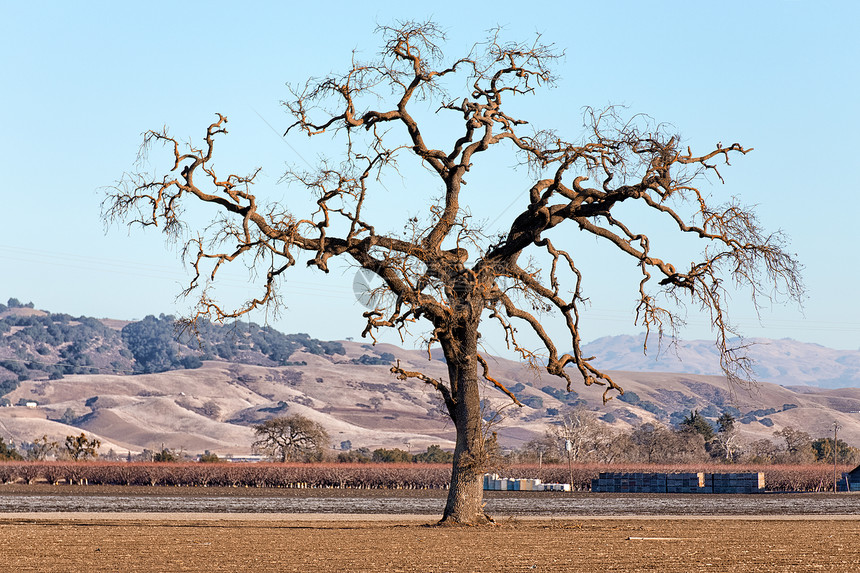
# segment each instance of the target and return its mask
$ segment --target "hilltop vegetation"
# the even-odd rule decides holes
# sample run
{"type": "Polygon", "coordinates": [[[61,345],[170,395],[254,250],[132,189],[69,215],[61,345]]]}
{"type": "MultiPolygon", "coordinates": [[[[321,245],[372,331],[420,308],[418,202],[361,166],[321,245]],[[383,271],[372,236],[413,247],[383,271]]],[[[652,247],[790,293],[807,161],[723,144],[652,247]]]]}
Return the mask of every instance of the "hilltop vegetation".
{"type": "MultiPolygon", "coordinates": [[[[147,316],[142,320],[128,323],[118,329],[94,318],[78,317],[35,310],[33,303],[22,304],[12,297],[6,305],[0,304],[0,396],[6,395],[27,380],[58,380],[67,375],[82,374],[130,374],[153,373],[200,367],[204,360],[218,360],[264,366],[293,366],[290,358],[298,350],[320,355],[344,354],[342,343],[315,340],[306,334],[284,334],[272,328],[251,323],[224,325],[199,323],[195,334],[177,332],[175,317],[169,315],[147,316]]],[[[379,363],[379,358],[367,356],[362,363],[379,363]]]]}
{"type": "Polygon", "coordinates": [[[0,395],[4,395],[15,389],[21,381],[42,379],[55,380],[70,374],[96,373],[107,371],[127,373],[133,371],[133,358],[124,346],[119,332],[106,326],[96,319],[85,317],[74,318],[66,314],[55,314],[34,310],[32,303],[22,304],[15,299],[10,299],[7,306],[0,304],[0,333],[3,343],[0,347],[0,395]]]}

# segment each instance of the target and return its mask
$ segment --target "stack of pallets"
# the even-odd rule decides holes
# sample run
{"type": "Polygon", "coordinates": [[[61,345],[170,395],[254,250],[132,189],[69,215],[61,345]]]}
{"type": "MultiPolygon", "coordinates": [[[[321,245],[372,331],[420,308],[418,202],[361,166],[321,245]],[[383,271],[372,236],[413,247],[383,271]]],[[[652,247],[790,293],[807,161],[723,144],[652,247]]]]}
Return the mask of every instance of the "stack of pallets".
{"type": "Polygon", "coordinates": [[[718,473],[714,474],[701,472],[670,473],[603,472],[592,482],[592,492],[621,493],[756,493],[764,491],[764,474],[760,472],[756,473],[718,473]]]}

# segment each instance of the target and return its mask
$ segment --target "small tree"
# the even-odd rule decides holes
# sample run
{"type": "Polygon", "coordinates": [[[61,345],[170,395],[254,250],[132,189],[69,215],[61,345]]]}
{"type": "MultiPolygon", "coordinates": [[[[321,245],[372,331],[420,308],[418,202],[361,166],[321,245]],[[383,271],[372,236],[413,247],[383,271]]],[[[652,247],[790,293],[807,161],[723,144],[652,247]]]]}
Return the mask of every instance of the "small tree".
{"type": "Polygon", "coordinates": [[[732,460],[737,456],[736,445],[738,434],[735,428],[735,419],[729,412],[724,412],[717,420],[718,431],[714,436],[710,445],[710,452],[713,457],[719,457],[727,460],[732,460]]]}
{"type": "Polygon", "coordinates": [[[727,433],[732,432],[734,428],[735,418],[734,416],[727,412],[723,412],[717,420],[718,432],[723,433],[727,433]]]}
{"type": "Polygon", "coordinates": [[[688,463],[702,461],[706,456],[703,437],[700,433],[684,430],[674,431],[657,423],[645,423],[636,428],[630,435],[631,442],[636,446],[638,461],[646,463],[688,463]]]}
{"type": "Polygon", "coordinates": [[[152,458],[152,462],[174,462],[178,461],[178,456],[171,450],[167,448],[162,448],[162,450],[154,454],[152,458]]]}
{"type": "Polygon", "coordinates": [[[388,449],[380,448],[373,451],[372,456],[372,461],[376,463],[408,463],[413,461],[413,456],[407,451],[398,448],[388,449]]]}
{"type": "Polygon", "coordinates": [[[366,447],[361,447],[357,449],[351,449],[347,451],[343,451],[339,452],[336,458],[338,462],[349,463],[368,463],[372,461],[372,452],[366,447]]]}
{"type": "Polygon", "coordinates": [[[46,434],[41,437],[36,439],[26,447],[27,452],[26,456],[28,460],[43,461],[49,456],[54,454],[59,450],[59,445],[57,442],[49,440],[46,434]]]}
{"type": "Polygon", "coordinates": [[[784,447],[779,456],[779,461],[794,463],[802,463],[814,460],[814,453],[811,446],[812,442],[812,437],[806,432],[797,429],[792,426],[785,426],[783,429],[773,432],[774,437],[781,438],[784,442],[784,447]]]}
{"type": "Polygon", "coordinates": [[[66,408],[66,409],[62,415],[59,419],[59,421],[65,424],[69,425],[73,424],[77,417],[75,411],[70,408],[66,408]]]}
{"type": "Polygon", "coordinates": [[[7,445],[2,437],[0,437],[0,460],[21,460],[24,458],[17,451],[13,446],[7,445]]]}
{"type": "Polygon", "coordinates": [[[453,453],[444,450],[438,445],[429,445],[425,452],[417,454],[413,456],[413,461],[417,463],[451,463],[453,460],[453,453]]]}
{"type": "Polygon", "coordinates": [[[311,461],[320,460],[331,439],[322,425],[300,415],[273,418],[253,427],[257,439],[253,444],[254,449],[282,462],[291,461],[311,461]]]}
{"type": "Polygon", "coordinates": [[[199,461],[202,463],[219,463],[221,460],[217,454],[211,453],[208,449],[202,454],[200,456],[199,461]]]}
{"type": "Polygon", "coordinates": [[[814,439],[810,445],[814,453],[816,461],[834,464],[834,451],[837,451],[837,460],[842,463],[853,464],[858,456],[858,452],[857,448],[851,447],[847,443],[840,439],[836,443],[836,448],[834,448],[834,440],[830,437],[814,439]]]}
{"type": "Polygon", "coordinates": [[[92,438],[88,438],[83,432],[78,436],[67,436],[65,442],[65,452],[73,461],[84,461],[88,459],[98,457],[98,450],[101,445],[100,439],[92,438]]]}
{"type": "Polygon", "coordinates": [[[683,430],[701,435],[706,442],[711,440],[715,434],[714,429],[710,422],[697,410],[692,410],[688,416],[684,418],[680,425],[683,430]]]}
{"type": "Polygon", "coordinates": [[[600,452],[602,462],[608,464],[625,461],[639,461],[636,457],[636,448],[630,432],[613,432],[610,442],[600,452]]]}
{"type": "Polygon", "coordinates": [[[562,414],[558,425],[551,428],[548,433],[553,438],[560,455],[568,458],[574,462],[594,461],[598,457],[598,452],[606,443],[610,432],[597,418],[595,414],[583,408],[576,408],[562,414]],[[568,441],[570,445],[570,451],[566,450],[568,441]]]}
{"type": "Polygon", "coordinates": [[[749,463],[773,463],[778,455],[779,451],[778,447],[772,440],[766,439],[759,439],[746,444],[744,448],[745,460],[749,463]]]}
{"type": "Polygon", "coordinates": [[[666,453],[672,441],[672,432],[660,424],[656,423],[644,423],[635,428],[631,434],[631,441],[636,447],[639,459],[646,463],[658,463],[666,461],[667,455],[666,453]]]}
{"type": "Polygon", "coordinates": [[[221,408],[217,402],[213,400],[210,400],[203,404],[201,409],[201,413],[206,416],[215,420],[219,420],[221,416],[221,408]]]}
{"type": "Polygon", "coordinates": [[[524,461],[535,461],[540,464],[545,463],[556,463],[560,461],[560,453],[556,437],[550,431],[546,431],[543,435],[532,439],[523,445],[519,453],[520,458],[524,461]]]}

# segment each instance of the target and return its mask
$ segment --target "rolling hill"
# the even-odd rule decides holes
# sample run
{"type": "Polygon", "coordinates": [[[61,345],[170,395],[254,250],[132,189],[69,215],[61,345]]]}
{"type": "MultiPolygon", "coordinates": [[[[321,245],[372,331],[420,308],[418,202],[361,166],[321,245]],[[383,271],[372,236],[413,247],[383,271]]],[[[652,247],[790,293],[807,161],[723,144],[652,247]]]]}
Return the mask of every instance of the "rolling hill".
{"type": "MultiPolygon", "coordinates": [[[[411,370],[420,370],[433,377],[445,377],[446,368],[441,354],[351,341],[317,341],[305,335],[286,335],[250,324],[245,329],[206,327],[203,339],[164,342],[163,325],[172,323],[171,317],[147,317],[147,327],[130,327],[149,349],[135,348],[129,327],[138,323],[66,317],[27,307],[2,308],[0,314],[0,379],[8,406],[0,409],[0,436],[18,443],[46,435],[55,440],[83,431],[93,434],[118,454],[165,447],[195,453],[209,450],[220,455],[250,453],[253,424],[272,416],[299,413],[322,423],[330,433],[334,449],[347,442],[354,447],[388,447],[422,451],[431,443],[452,449],[454,432],[432,387],[418,381],[398,382],[388,370],[394,358],[411,370]],[[161,344],[159,353],[148,347],[161,344]]],[[[726,410],[736,415],[743,440],[771,438],[774,431],[790,425],[816,437],[831,435],[834,420],[841,424],[840,438],[860,446],[860,388],[793,387],[798,378],[782,378],[788,385],[761,382],[749,389],[728,387],[723,377],[706,373],[656,372],[637,367],[641,349],[634,347],[635,338],[614,337],[614,341],[601,339],[588,346],[589,352],[600,355],[603,365],[619,365],[613,376],[625,388],[626,394],[603,405],[601,388],[580,386],[566,394],[562,381],[502,358],[489,358],[494,376],[518,395],[525,407],[515,408],[503,394],[489,387],[485,391],[487,412],[500,411],[502,420],[496,429],[502,446],[514,448],[543,433],[566,407],[588,407],[615,429],[628,429],[647,421],[677,422],[693,408],[714,419],[726,410]]],[[[771,341],[767,342],[787,373],[807,372],[811,361],[807,346],[771,341]],[[788,352],[804,357],[799,364],[792,364],[788,352]]],[[[825,371],[851,373],[851,354],[832,350],[835,364],[819,363],[825,371]]],[[[680,364],[704,369],[707,352],[688,353],[680,364]]],[[[829,350],[820,347],[819,361],[829,350]]]]}

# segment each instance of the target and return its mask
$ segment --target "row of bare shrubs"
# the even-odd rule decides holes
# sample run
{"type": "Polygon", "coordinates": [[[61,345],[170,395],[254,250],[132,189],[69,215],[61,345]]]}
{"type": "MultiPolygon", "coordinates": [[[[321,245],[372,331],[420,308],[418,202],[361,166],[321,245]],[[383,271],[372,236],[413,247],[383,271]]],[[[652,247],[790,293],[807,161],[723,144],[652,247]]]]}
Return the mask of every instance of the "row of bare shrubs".
{"type": "Polygon", "coordinates": [[[385,489],[424,489],[447,488],[450,478],[450,464],[290,464],[244,463],[207,464],[197,463],[136,463],[112,462],[0,462],[0,483],[10,483],[18,481],[30,484],[38,482],[99,485],[229,487],[344,488],[385,489]]]}
{"type": "MultiPolygon", "coordinates": [[[[213,464],[189,463],[62,462],[1,462],[0,467],[0,483],[21,482],[31,484],[36,482],[101,485],[227,487],[336,488],[387,489],[434,489],[447,488],[450,480],[450,464],[302,464],[236,463],[213,464]]],[[[637,472],[660,473],[689,472],[765,472],[766,490],[775,492],[816,491],[833,491],[833,467],[819,464],[793,466],[731,466],[575,465],[569,470],[567,465],[514,465],[497,470],[507,478],[539,478],[544,482],[571,483],[574,491],[589,491],[593,480],[601,472],[637,472]]],[[[839,473],[850,470],[841,466],[839,473]]]]}

